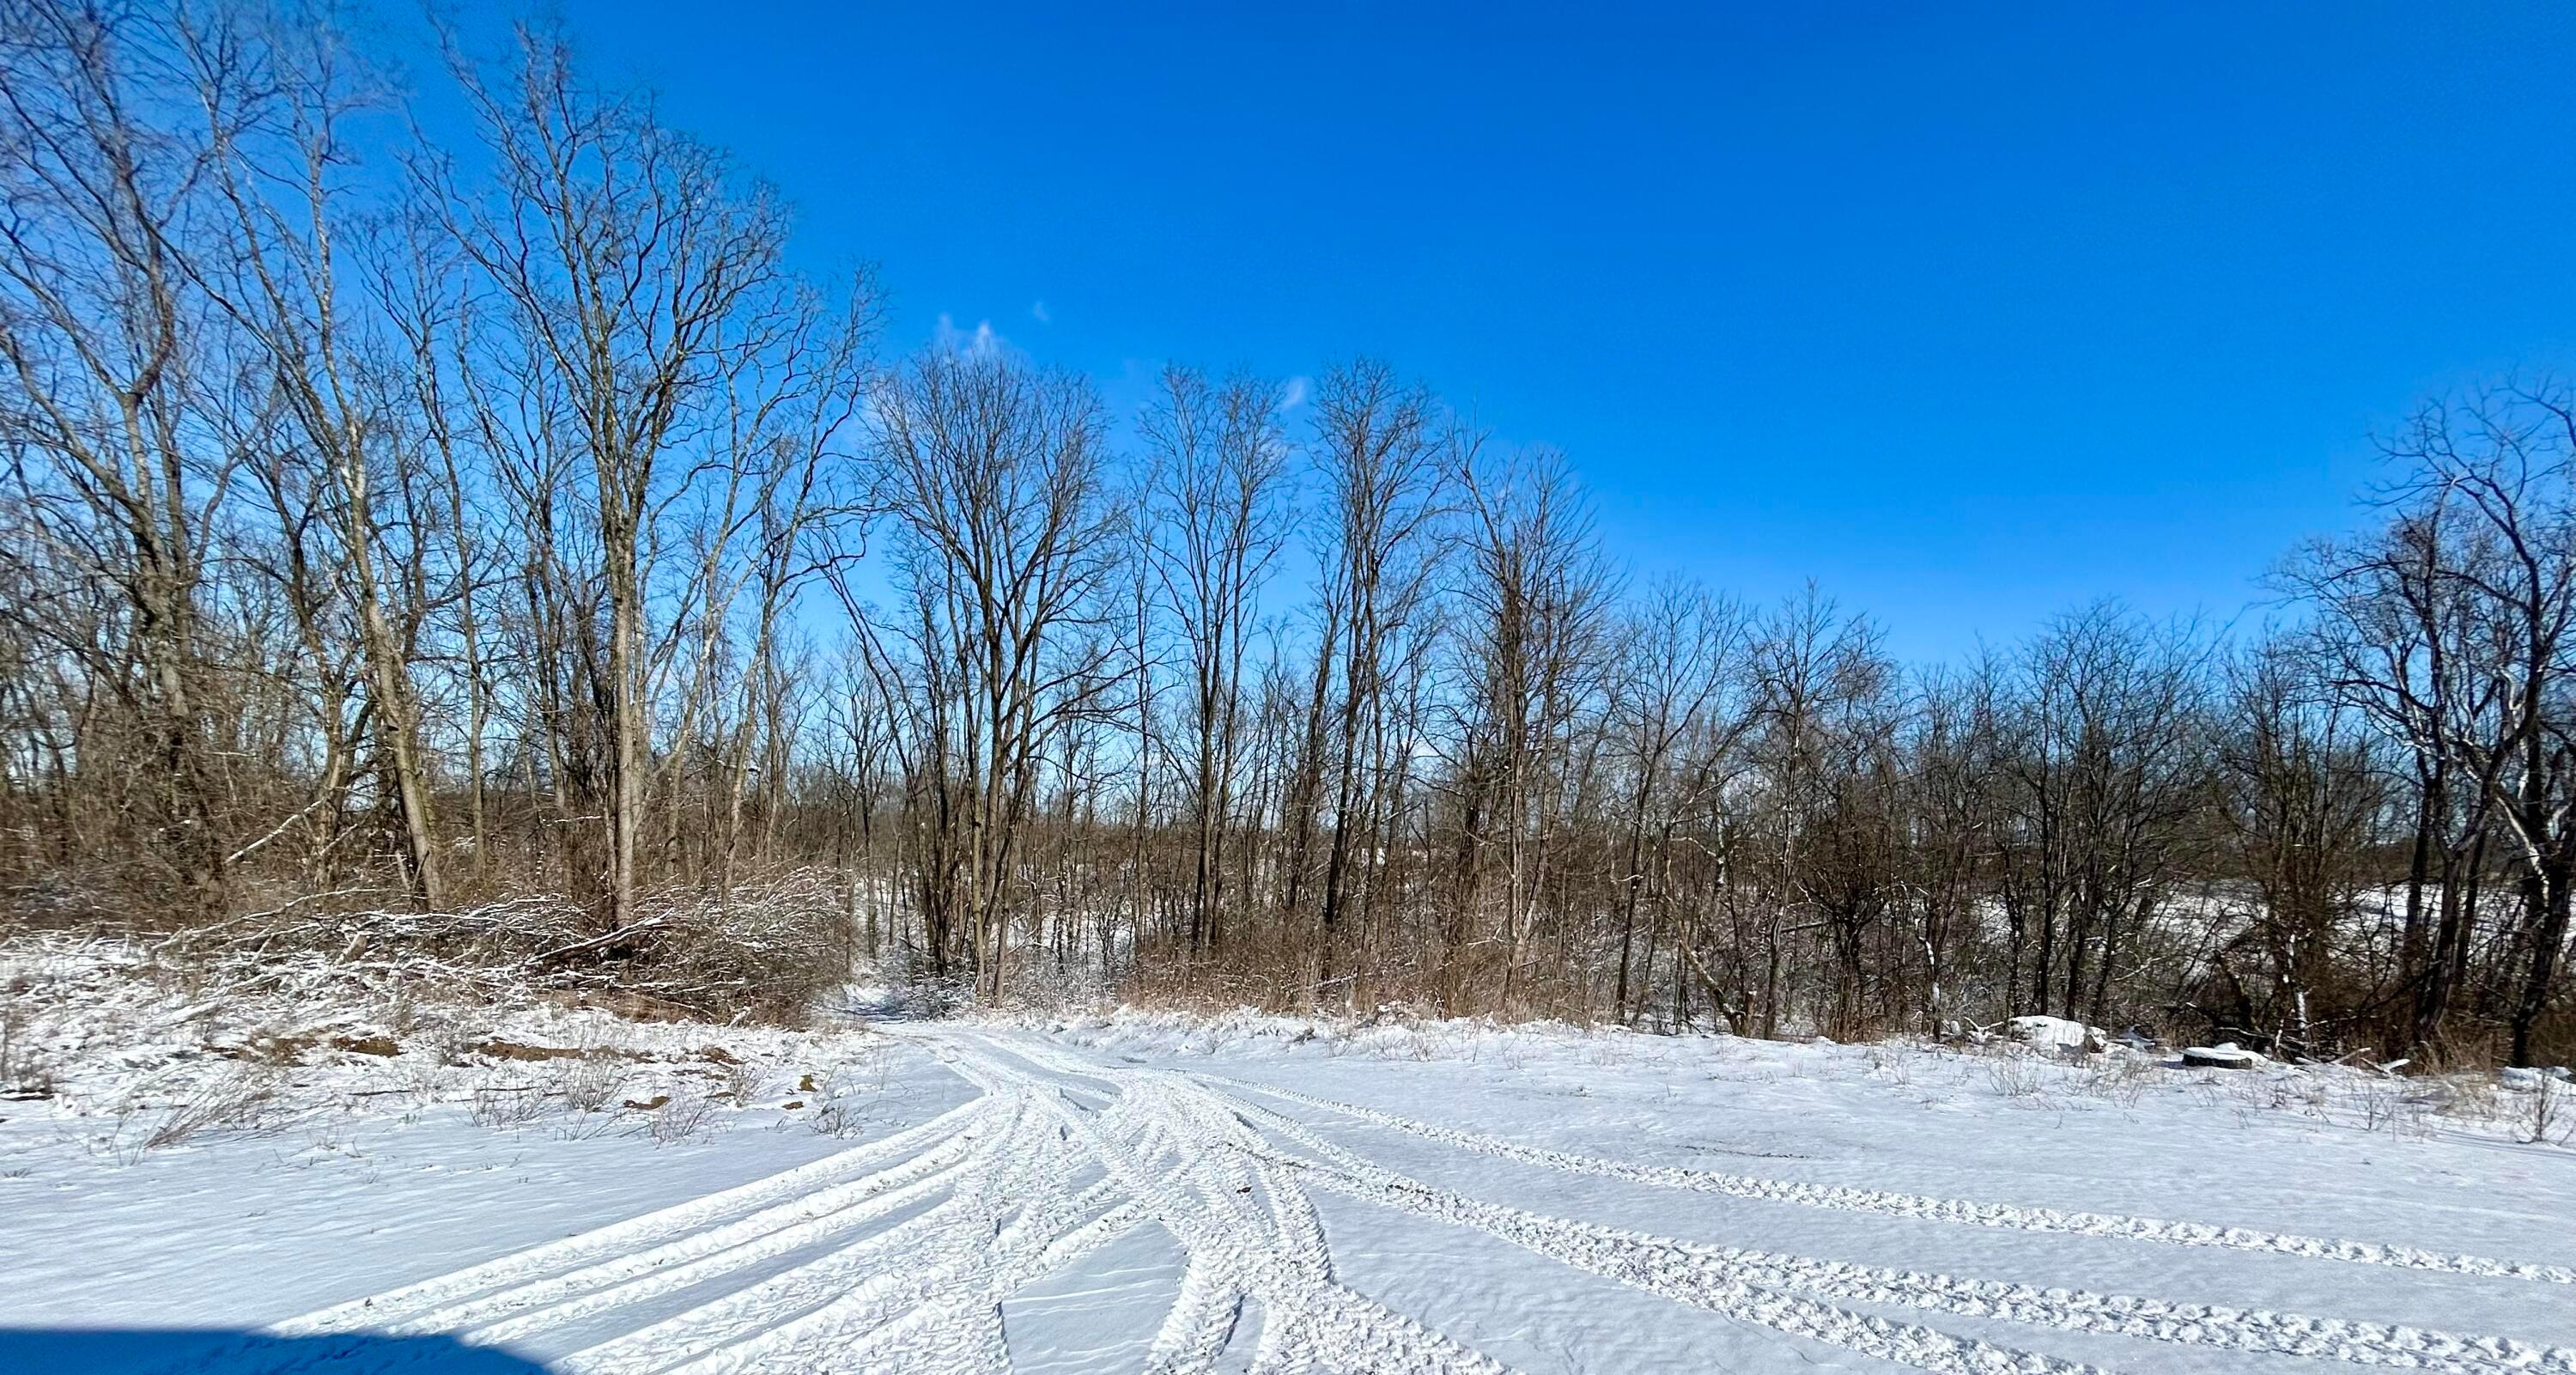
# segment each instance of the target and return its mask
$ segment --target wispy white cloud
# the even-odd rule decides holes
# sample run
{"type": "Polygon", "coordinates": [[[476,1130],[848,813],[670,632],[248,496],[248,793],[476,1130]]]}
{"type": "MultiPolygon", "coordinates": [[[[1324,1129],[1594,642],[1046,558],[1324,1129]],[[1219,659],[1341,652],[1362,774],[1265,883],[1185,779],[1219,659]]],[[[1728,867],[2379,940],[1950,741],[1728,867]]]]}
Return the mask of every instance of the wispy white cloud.
{"type": "Polygon", "coordinates": [[[1311,379],[1303,375],[1295,375],[1288,378],[1281,387],[1280,408],[1283,412],[1295,409],[1305,404],[1312,391],[1311,379]]]}
{"type": "Polygon", "coordinates": [[[1038,322],[1042,324],[1051,324],[1052,317],[1045,301],[1041,299],[1034,302],[1030,308],[1030,315],[1038,322]]]}
{"type": "Polygon", "coordinates": [[[979,358],[993,356],[1001,352],[1007,344],[1007,340],[994,330],[989,320],[979,320],[971,330],[960,328],[950,314],[943,312],[938,316],[934,334],[934,344],[941,351],[965,357],[979,358]]]}

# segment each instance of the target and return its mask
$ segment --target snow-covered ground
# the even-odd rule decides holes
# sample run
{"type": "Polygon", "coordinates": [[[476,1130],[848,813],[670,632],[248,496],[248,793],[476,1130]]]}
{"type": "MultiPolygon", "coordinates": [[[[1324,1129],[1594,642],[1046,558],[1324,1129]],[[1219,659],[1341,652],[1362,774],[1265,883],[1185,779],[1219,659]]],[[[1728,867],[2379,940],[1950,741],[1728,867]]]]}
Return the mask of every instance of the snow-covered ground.
{"type": "MultiPolygon", "coordinates": [[[[2576,1150],[2529,1136],[2530,1098],[2323,1068],[2181,1071],[2113,1053],[2109,1068],[2075,1068],[2029,1055],[1449,1026],[1340,1027],[1269,1018],[890,1023],[809,1033],[622,1023],[522,1008],[377,1045],[364,1025],[275,1054],[267,1108],[141,1145],[241,1062],[202,1051],[211,1013],[169,1027],[166,991],[111,1028],[48,1098],[0,1104],[1,1369],[20,1370],[563,1372],[1082,1371],[2324,1370],[2347,1364],[2450,1371],[2576,1371],[2576,1150]]],[[[70,1063],[58,1023],[20,1034],[70,1063]]]]}

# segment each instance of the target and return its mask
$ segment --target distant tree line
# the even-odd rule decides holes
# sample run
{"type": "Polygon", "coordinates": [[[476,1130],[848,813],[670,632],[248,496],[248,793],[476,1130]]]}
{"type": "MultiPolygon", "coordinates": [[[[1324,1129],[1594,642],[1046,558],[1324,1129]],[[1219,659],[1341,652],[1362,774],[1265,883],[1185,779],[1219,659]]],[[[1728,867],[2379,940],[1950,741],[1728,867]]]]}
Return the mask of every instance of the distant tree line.
{"type": "Polygon", "coordinates": [[[798,274],[778,197],[632,92],[591,83],[554,32],[523,29],[499,58],[450,39],[445,74],[470,122],[447,146],[426,136],[339,11],[21,0],[0,15],[0,872],[21,920],[100,909],[181,928],[303,909],[461,910],[530,891],[565,895],[612,960],[645,895],[809,868],[849,947],[991,995],[1080,972],[1146,995],[1857,1037],[2043,1013],[2308,1053],[2533,1060],[2576,1043],[2564,968],[2576,858],[2576,391],[2542,383],[2429,405],[2396,441],[2365,532],[2287,557],[2266,629],[2229,637],[2099,603],[1962,664],[1901,665],[1873,622],[1812,588],[1756,605],[1621,566],[1561,456],[1502,447],[1394,367],[1359,359],[1300,384],[1173,366],[1139,415],[1112,416],[1094,383],[987,344],[883,357],[871,284],[798,274]]]}

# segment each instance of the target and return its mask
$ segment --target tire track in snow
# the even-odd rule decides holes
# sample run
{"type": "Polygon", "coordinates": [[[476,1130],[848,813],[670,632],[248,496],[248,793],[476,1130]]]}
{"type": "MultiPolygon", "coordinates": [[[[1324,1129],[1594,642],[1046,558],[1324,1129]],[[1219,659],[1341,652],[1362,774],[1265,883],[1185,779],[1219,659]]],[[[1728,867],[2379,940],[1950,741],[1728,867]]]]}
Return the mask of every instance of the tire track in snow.
{"type": "Polygon", "coordinates": [[[1145,1222],[1145,1209],[1133,1201],[1119,1203],[1087,1221],[1066,1225],[1094,1209],[1114,1190],[1096,1185],[1067,1205],[1016,1220],[956,1283],[967,1292],[939,1299],[879,1328],[834,1357],[868,1371],[920,1369],[947,1375],[1008,1375],[1010,1366],[1001,1317],[1002,1300],[1042,1275],[1072,1264],[1145,1222]]]}
{"type": "MultiPolygon", "coordinates": [[[[980,1251],[991,1245],[1026,1192],[1046,1189],[1071,1173],[1070,1162],[1045,1158],[1037,1151],[1039,1114],[1021,1111],[995,1165],[960,1186],[954,1223],[921,1236],[888,1266],[839,1264],[830,1256],[756,1287],[577,1355],[562,1364],[577,1375],[641,1375],[666,1368],[701,1375],[757,1369],[804,1372],[832,1369],[833,1354],[869,1332],[938,1299],[943,1287],[971,1269],[980,1251]]],[[[1026,1109],[1029,1094],[1011,1094],[1026,1109]]]]}
{"type": "Polygon", "coordinates": [[[2576,1268],[2435,1251],[2427,1249],[2132,1216],[1972,1201],[1662,1166],[1639,1165],[1539,1147],[1277,1087],[1191,1070],[1192,1077],[1343,1115],[1465,1149],[1568,1172],[1665,1187],[1804,1206],[1978,1226],[2286,1255],[2302,1258],[2557,1284],[2576,1284],[2576,1268]]]}
{"type": "Polygon", "coordinates": [[[1238,1324],[1245,1293],[1222,1265],[1195,1255],[1188,1260],[1178,1294],[1156,1334],[1144,1367],[1144,1375],[1203,1375],[1213,1371],[1238,1324]]]}
{"type": "MultiPolygon", "coordinates": [[[[1105,1178],[1067,1199],[1063,1183],[1083,1161],[1054,1158],[1043,1166],[1025,1155],[1017,1162],[1022,1182],[1046,1173],[1052,1180],[939,1287],[943,1292],[831,1353],[828,1367],[884,1371],[919,1369],[954,1375],[1008,1375],[1009,1361],[1000,1308],[1006,1297],[1043,1275],[1072,1264],[1145,1222],[1144,1208],[1133,1200],[1119,1201],[1116,1182],[1105,1178]]],[[[1135,1105],[1113,1089],[1099,1120],[1113,1134],[1133,1118],[1135,1105]]],[[[1150,1152],[1166,1132],[1150,1118],[1137,1126],[1138,1151],[1150,1152]]],[[[1034,1133],[1037,1152],[1051,1152],[1041,1133],[1034,1133]]],[[[1045,1090],[1023,1086],[1022,1094],[1040,1094],[1045,1090]]],[[[1070,1140],[1060,1128],[1057,1143],[1070,1140]]]]}
{"type": "Polygon", "coordinates": [[[1503,1375],[1501,1364],[1340,1283],[1309,1187],[1482,1232],[1558,1263],[1775,1332],[1944,1375],[2101,1375],[2094,1367],[1880,1315],[1884,1308],[2203,1348],[2466,1375],[2576,1375],[2576,1351],[2387,1325],[2034,1286],[1677,1240],[1490,1203],[1398,1174],[1252,1097],[1299,1103],[1489,1155],[1630,1182],[1906,1218],[2255,1251],[2475,1275],[2566,1283],[2561,1268],[2104,1214],[2073,1213],[1637,1165],[1539,1148],[1218,1075],[1090,1063],[1059,1047],[944,1027],[891,1033],[937,1057],[983,1096],[926,1124],[766,1179],[294,1320],[276,1330],[460,1331],[479,1343],[525,1340],[619,1313],[693,1305],[566,1357],[562,1375],[739,1375],[857,1370],[1002,1375],[1012,1359],[1001,1307],[1010,1295],[1139,1226],[1159,1225],[1184,1251],[1181,1284],[1148,1349],[1150,1375],[1206,1375],[1241,1345],[1247,1313],[1259,1314],[1251,1361],[1258,1375],[1394,1371],[1503,1375]],[[698,1302],[730,1277],[790,1257],[791,1267],[698,1302]]]}
{"type": "Polygon", "coordinates": [[[1262,1320],[1250,1368],[1254,1375],[1276,1375],[1313,1368],[1328,1293],[1335,1290],[1328,1247],[1309,1200],[1284,1174],[1251,1151],[1212,1149],[1210,1143],[1259,1146],[1234,1113],[1206,1110],[1194,1086],[1128,1071],[1104,1069],[1045,1044],[1013,1043],[1009,1053],[1037,1065],[1116,1086],[1124,1096],[1156,1098],[1165,1109],[1198,1114],[1181,1155],[1183,1179],[1249,1234],[1246,1244],[1289,1270],[1290,1285],[1262,1285],[1239,1264],[1213,1259],[1204,1248],[1190,1247],[1192,1275],[1204,1263],[1212,1274],[1222,1274],[1235,1295],[1224,1315],[1224,1337],[1206,1330],[1218,1320],[1214,1313],[1189,1310],[1188,1280],[1165,1324],[1166,1331],[1198,1329],[1195,1338],[1173,1337],[1195,1348],[1214,1342],[1205,1359],[1212,1366],[1248,1303],[1257,1304],[1262,1320]],[[1198,1177],[1212,1171],[1219,1176],[1214,1188],[1198,1177]],[[1249,1199],[1258,1190],[1259,1205],[1249,1199]]]}
{"type": "MultiPolygon", "coordinates": [[[[1532,1235],[1493,1231],[1494,1235],[1554,1260],[1716,1312],[1730,1318],[1942,1375],[2108,1375],[2099,1368],[1851,1311],[1795,1295],[1769,1292],[1737,1279],[1706,1289],[1679,1293],[1656,1272],[1616,1272],[1594,1267],[1584,1253],[1562,1245],[1534,1244],[1532,1235]]],[[[1212,1110],[1244,1116],[1248,1127],[1256,1120],[1363,1179],[1402,1179],[1306,1131],[1291,1119],[1192,1084],[1212,1110]]],[[[1379,1189],[1357,1187],[1347,1190],[1362,1197],[1455,1222],[1467,1220],[1432,1207],[1409,1207],[1402,1188],[1389,1182],[1379,1189]]],[[[1337,1185],[1336,1176],[1316,1171],[1312,1163],[1279,1154],[1256,1142],[1235,1147],[1266,1156],[1281,1169],[1307,1172],[1327,1187],[1337,1185]]],[[[1529,1215],[1541,1222],[1561,1222],[1529,1215]]]]}
{"type": "Polygon", "coordinates": [[[888,1259],[944,1246],[946,1237],[972,1225],[961,1200],[949,1200],[932,1211],[801,1267],[573,1354],[553,1363],[558,1375],[643,1375],[749,1338],[879,1279],[888,1259]]]}
{"type": "MultiPolygon", "coordinates": [[[[566,1327],[591,1316],[679,1291],[865,1228],[950,1187],[953,1176],[973,1170],[1001,1139],[991,1133],[955,1165],[854,1206],[774,1230],[756,1238],[668,1268],[645,1267],[642,1272],[563,1300],[542,1292],[513,1307],[543,1306],[504,1320],[493,1321],[481,1310],[462,1314],[449,1330],[470,1330],[479,1345],[515,1342],[566,1327]]],[[[791,1275],[827,1262],[846,1269],[883,1251],[953,1226],[959,1205],[953,1197],[883,1233],[854,1240],[821,1259],[787,1272],[791,1275]]],[[[502,1304],[516,1296],[502,1295],[487,1303],[502,1304]]]]}
{"type": "Polygon", "coordinates": [[[999,1133],[970,1127],[959,1136],[891,1169],[776,1205],[735,1222],[529,1284],[440,1309],[388,1329],[398,1333],[475,1330],[479,1342],[517,1341],[619,1306],[671,1292],[863,1229],[948,1187],[954,1177],[972,1170],[999,1140],[999,1133]]]}
{"type": "Polygon", "coordinates": [[[1317,1184],[1383,1205],[1472,1227],[1565,1263],[1685,1302],[1728,1312],[1745,1290],[1787,1291],[2130,1338],[2362,1364],[2479,1375],[2525,1372],[2576,1375],[2576,1350],[2398,1326],[1975,1279],[1700,1244],[1538,1214],[1478,1200],[1401,1176],[1315,1135],[1291,1118],[1223,1098],[1338,1168],[1314,1173],[1317,1184]]]}
{"type": "Polygon", "coordinates": [[[354,1330],[379,1330],[459,1301],[623,1256],[639,1248],[656,1246],[739,1215],[794,1199],[816,1189],[862,1178],[882,1161],[899,1160],[958,1131],[995,1108],[990,1099],[977,1099],[911,1129],[749,1183],[403,1287],[324,1308],[271,1326],[272,1335],[295,1336],[354,1330]]]}
{"type": "MultiPolygon", "coordinates": [[[[1225,1215],[1192,1208],[1179,1190],[1141,1166],[1130,1151],[1110,1141],[1070,1107],[1060,1102],[1049,1105],[1117,1181],[1126,1187],[1193,1256],[1205,1255],[1231,1272],[1264,1306],[1263,1338],[1254,1369],[1437,1372],[1441,1375],[1505,1375],[1505,1366],[1337,1283],[1310,1278],[1316,1262],[1293,1266],[1272,1252],[1277,1238],[1222,1224],[1225,1215]]],[[[1192,1161],[1211,1161],[1223,1153],[1219,1138],[1190,1113],[1172,1111],[1162,1117],[1189,1146],[1192,1161]]],[[[986,1071],[1044,1090],[1044,1081],[1009,1064],[1003,1054],[986,1044],[961,1038],[958,1044],[979,1056],[986,1071]]],[[[1121,1101],[1148,1098],[1131,1090],[1142,1078],[1118,1073],[1121,1101]]]]}
{"type": "Polygon", "coordinates": [[[893,1319],[932,1300],[939,1285],[973,1265],[1025,1189],[1053,1199],[1053,1185],[1072,1173],[1074,1161],[1051,1162],[1036,1170],[1042,1124],[1029,1112],[1025,1094],[1005,1092],[1014,1103],[1012,1124],[978,1153],[979,1160],[1003,1156],[995,1173],[978,1176],[933,1210],[892,1229],[652,1325],[577,1353],[558,1364],[569,1375],[645,1375],[741,1342],[750,1356],[799,1338],[779,1331],[808,1320],[846,1334],[893,1319]]]}

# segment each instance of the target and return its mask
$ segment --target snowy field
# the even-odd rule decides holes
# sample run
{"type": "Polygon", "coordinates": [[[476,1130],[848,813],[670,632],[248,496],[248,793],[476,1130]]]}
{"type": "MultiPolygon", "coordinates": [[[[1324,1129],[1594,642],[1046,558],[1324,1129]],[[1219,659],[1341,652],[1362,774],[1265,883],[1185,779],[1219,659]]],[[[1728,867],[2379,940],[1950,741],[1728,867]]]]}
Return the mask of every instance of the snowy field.
{"type": "MultiPolygon", "coordinates": [[[[2342,1367],[2576,1372],[2576,1149],[2529,1141],[2524,1096],[2498,1093],[2471,1111],[2443,1086],[2326,1069],[2173,1070],[2139,1058],[2083,1069],[2023,1055],[1434,1026],[1335,1027],[1245,1016],[1198,1023],[1142,1015],[1051,1024],[893,1023],[816,1034],[616,1023],[588,1012],[512,1013],[494,1037],[457,1045],[457,1026],[380,1045],[356,1029],[283,1052],[261,1102],[154,1145],[175,1116],[239,1073],[202,1016],[163,1027],[164,1001],[91,1033],[93,1070],[0,1111],[0,1370],[534,1373],[921,1371],[2318,1371],[2342,1367]]],[[[58,1025],[20,1032],[72,1064],[58,1025]]]]}

